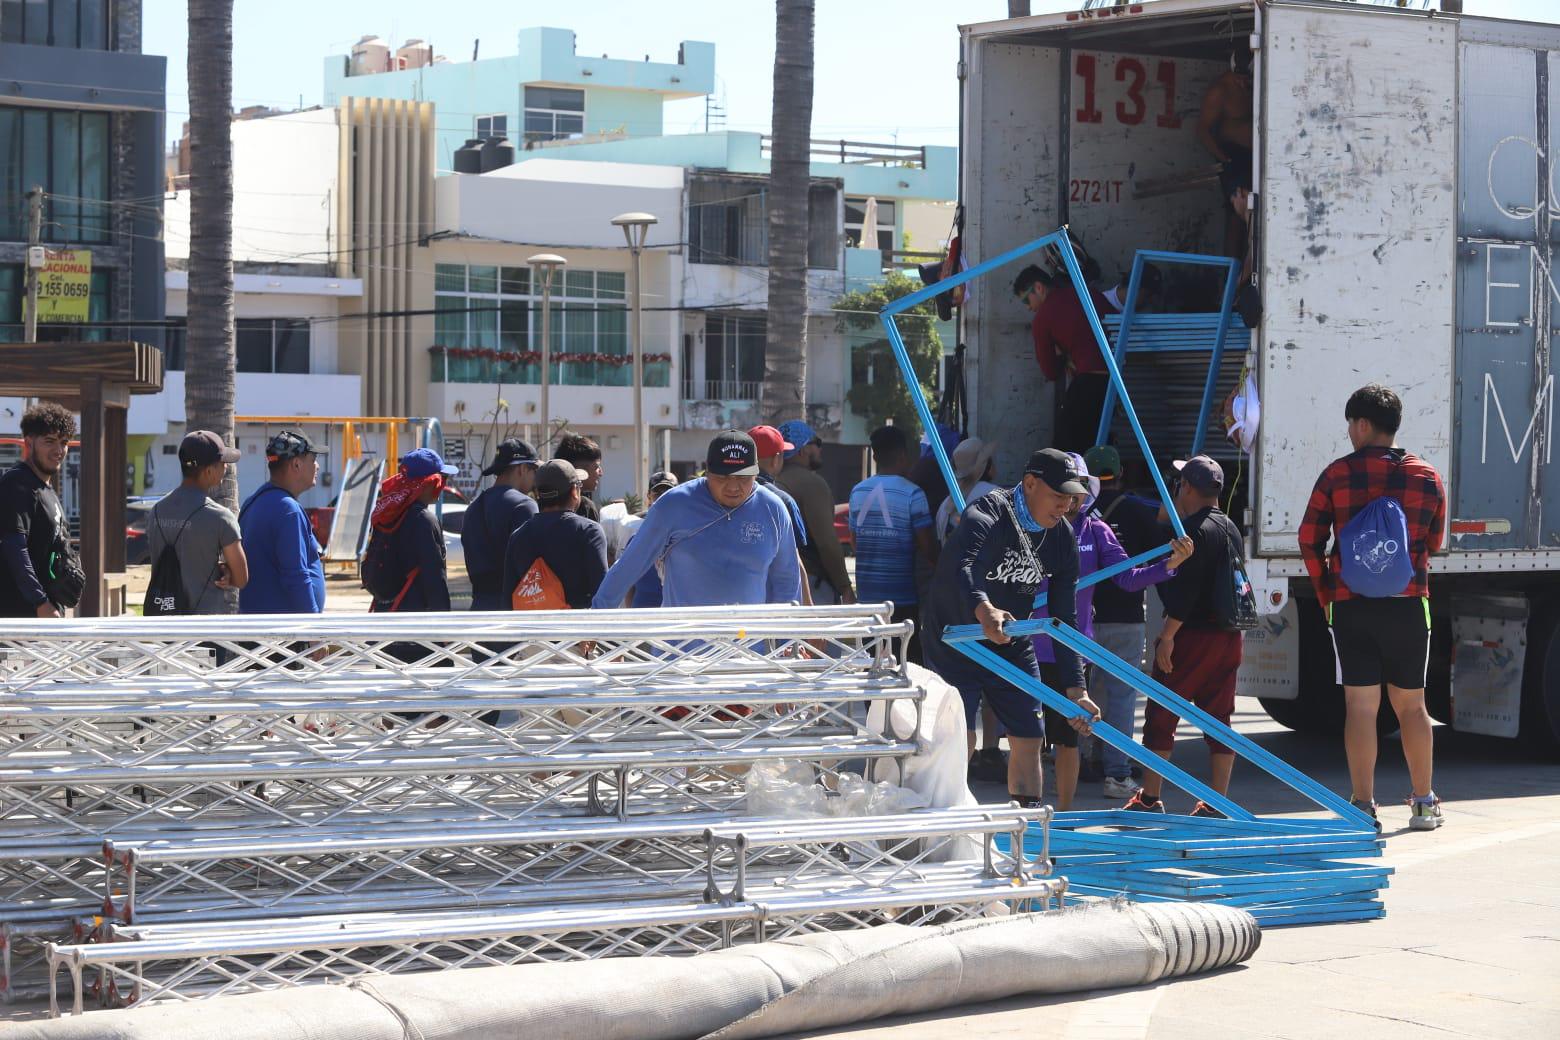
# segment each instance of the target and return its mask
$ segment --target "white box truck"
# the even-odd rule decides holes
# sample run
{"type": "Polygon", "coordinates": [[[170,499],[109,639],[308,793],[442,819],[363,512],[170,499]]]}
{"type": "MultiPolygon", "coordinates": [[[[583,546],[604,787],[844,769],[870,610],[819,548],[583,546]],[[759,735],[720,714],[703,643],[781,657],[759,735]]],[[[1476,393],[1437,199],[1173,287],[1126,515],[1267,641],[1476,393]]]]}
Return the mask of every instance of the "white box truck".
{"type": "MultiPolygon", "coordinates": [[[[1254,264],[1264,309],[1260,325],[1235,343],[1220,372],[1218,399],[1248,370],[1258,383],[1262,417],[1255,450],[1244,458],[1213,429],[1206,440],[1238,474],[1234,515],[1243,523],[1268,616],[1248,641],[1242,683],[1281,723],[1306,731],[1340,727],[1343,712],[1329,637],[1299,556],[1297,533],[1314,480],[1329,461],[1349,451],[1342,408],[1351,391],[1370,381],[1395,387],[1406,405],[1399,442],[1432,463],[1447,480],[1450,523],[1446,551],[1432,559],[1433,634],[1428,699],[1432,714],[1460,730],[1520,738],[1550,752],[1560,748],[1560,472],[1552,464],[1555,407],[1553,339],[1560,317],[1554,212],[1560,204],[1560,27],[1321,0],[1150,0],[1107,7],[961,27],[961,195],[966,255],[978,262],[1066,224],[1110,276],[1127,270],[1137,249],[1221,253],[1226,209],[1196,128],[1204,94],[1248,40],[1252,51],[1254,264]]],[[[973,431],[1003,443],[1007,467],[1051,435],[1049,396],[1032,357],[1027,314],[1007,290],[1020,263],[983,280],[962,314],[973,431]]],[[[1124,374],[1161,463],[1188,450],[1209,353],[1159,351],[1129,355],[1124,374]]],[[[1192,270],[1166,269],[1165,309],[1216,310],[1192,270]]]]}

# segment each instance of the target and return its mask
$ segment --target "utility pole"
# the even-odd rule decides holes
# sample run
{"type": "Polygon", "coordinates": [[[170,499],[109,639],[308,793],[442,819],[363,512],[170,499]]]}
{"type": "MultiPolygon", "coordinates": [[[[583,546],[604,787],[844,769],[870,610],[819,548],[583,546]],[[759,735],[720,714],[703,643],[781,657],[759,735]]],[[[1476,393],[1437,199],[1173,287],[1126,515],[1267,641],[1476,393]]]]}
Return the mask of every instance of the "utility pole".
{"type": "Polygon", "coordinates": [[[527,262],[534,271],[533,282],[538,279],[542,282],[542,308],[540,358],[540,393],[541,433],[535,444],[537,450],[549,456],[552,431],[550,420],[550,403],[549,398],[551,354],[550,325],[551,295],[556,272],[568,262],[564,257],[554,254],[539,254],[529,258],[527,262]]]}
{"type": "Polygon", "coordinates": [[[619,215],[611,220],[614,225],[622,228],[631,256],[630,287],[633,384],[634,460],[634,495],[643,496],[647,493],[649,449],[648,434],[643,415],[643,365],[641,256],[650,227],[658,222],[658,218],[648,213],[636,212],[619,215]]]}
{"type": "Polygon", "coordinates": [[[40,247],[44,189],[36,185],[27,193],[28,203],[28,256],[26,270],[26,301],[23,342],[36,342],[39,275],[43,259],[34,253],[40,247]]]}

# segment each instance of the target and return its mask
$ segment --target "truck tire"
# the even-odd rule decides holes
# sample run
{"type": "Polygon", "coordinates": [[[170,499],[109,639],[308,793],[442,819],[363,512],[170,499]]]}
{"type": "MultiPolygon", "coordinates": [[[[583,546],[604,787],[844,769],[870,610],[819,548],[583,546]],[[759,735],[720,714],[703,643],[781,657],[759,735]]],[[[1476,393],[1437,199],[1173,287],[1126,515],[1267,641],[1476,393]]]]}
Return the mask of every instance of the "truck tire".
{"type": "Polygon", "coordinates": [[[1523,743],[1533,751],[1546,757],[1560,759],[1560,603],[1552,602],[1545,607],[1536,607],[1529,618],[1519,736],[1523,743]]]}
{"type": "Polygon", "coordinates": [[[1316,709],[1313,699],[1303,691],[1301,696],[1294,699],[1284,700],[1272,698],[1259,698],[1259,702],[1270,717],[1281,725],[1295,732],[1313,734],[1324,734],[1328,732],[1327,726],[1316,709]]]}

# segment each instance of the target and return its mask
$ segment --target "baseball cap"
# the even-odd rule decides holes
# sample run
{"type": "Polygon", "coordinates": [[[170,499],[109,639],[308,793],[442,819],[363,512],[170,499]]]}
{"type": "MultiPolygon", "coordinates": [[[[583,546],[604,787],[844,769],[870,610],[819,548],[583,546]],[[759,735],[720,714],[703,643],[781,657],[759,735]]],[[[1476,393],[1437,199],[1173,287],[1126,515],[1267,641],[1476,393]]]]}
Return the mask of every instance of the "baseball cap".
{"type": "Polygon", "coordinates": [[[1122,461],[1118,450],[1113,445],[1096,445],[1085,452],[1083,457],[1088,471],[1096,476],[1102,481],[1117,479],[1123,471],[1122,461]]]}
{"type": "Polygon", "coordinates": [[[524,464],[537,465],[540,461],[532,447],[526,441],[516,438],[503,440],[498,446],[493,463],[482,471],[484,475],[496,475],[513,466],[524,464]]]}
{"type": "Polygon", "coordinates": [[[757,476],[759,472],[757,447],[752,437],[738,430],[728,430],[717,435],[709,444],[706,461],[707,474],[713,476],[757,476]]]}
{"type": "Polygon", "coordinates": [[[182,439],[178,451],[178,457],[182,468],[188,471],[198,470],[220,461],[229,464],[239,462],[240,454],[236,449],[225,446],[220,437],[211,431],[197,430],[189,433],[182,439]]]}
{"type": "Polygon", "coordinates": [[[1025,469],[1025,473],[1035,475],[1057,493],[1072,495],[1087,495],[1089,490],[1075,463],[1068,454],[1052,447],[1032,452],[1025,469]]]}
{"type": "Polygon", "coordinates": [[[414,478],[424,478],[437,474],[449,477],[457,475],[459,471],[456,467],[446,464],[438,453],[428,448],[418,448],[404,454],[399,461],[401,469],[414,478]]]}
{"type": "Polygon", "coordinates": [[[767,458],[795,448],[793,444],[785,439],[781,432],[772,426],[762,425],[751,428],[748,432],[756,445],[758,458],[767,458]]]}
{"type": "Polygon", "coordinates": [[[663,470],[651,474],[648,485],[648,491],[654,493],[678,486],[679,480],[673,472],[663,470]]]}
{"type": "Polygon", "coordinates": [[[308,454],[322,455],[327,453],[317,448],[302,432],[285,430],[270,438],[266,446],[266,456],[268,462],[282,461],[308,454]]]}
{"type": "Polygon", "coordinates": [[[1187,483],[1205,494],[1215,494],[1223,490],[1224,478],[1222,467],[1210,457],[1205,455],[1199,455],[1187,460],[1178,460],[1173,462],[1173,466],[1187,483]]]}
{"type": "Polygon", "coordinates": [[[570,489],[583,483],[586,474],[564,459],[553,459],[539,466],[537,471],[534,492],[539,502],[554,501],[567,495],[570,489]]]}
{"type": "Polygon", "coordinates": [[[801,420],[792,420],[781,424],[778,430],[784,440],[790,443],[793,447],[785,449],[785,457],[789,459],[809,443],[818,439],[817,434],[810,425],[801,420]]]}

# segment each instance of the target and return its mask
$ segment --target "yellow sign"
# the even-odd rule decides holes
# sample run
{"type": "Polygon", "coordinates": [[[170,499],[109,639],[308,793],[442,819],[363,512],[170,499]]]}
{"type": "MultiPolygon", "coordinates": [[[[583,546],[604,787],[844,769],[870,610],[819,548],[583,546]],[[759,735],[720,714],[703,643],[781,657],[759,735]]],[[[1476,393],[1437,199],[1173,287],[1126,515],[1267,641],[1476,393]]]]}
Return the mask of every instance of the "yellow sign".
{"type": "Polygon", "coordinates": [[[90,250],[46,250],[44,266],[38,270],[38,319],[40,323],[61,322],[83,323],[89,319],[92,259],[90,250]]]}

